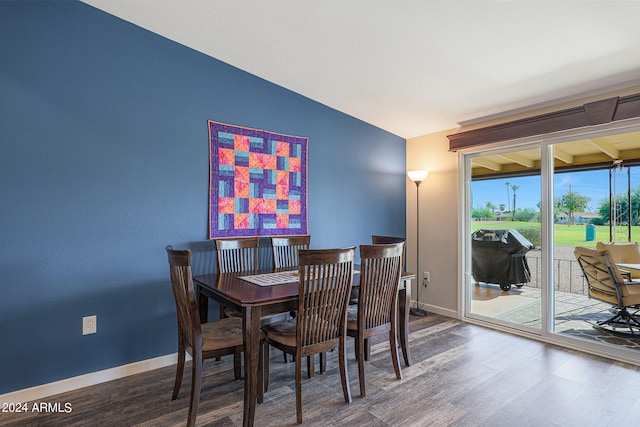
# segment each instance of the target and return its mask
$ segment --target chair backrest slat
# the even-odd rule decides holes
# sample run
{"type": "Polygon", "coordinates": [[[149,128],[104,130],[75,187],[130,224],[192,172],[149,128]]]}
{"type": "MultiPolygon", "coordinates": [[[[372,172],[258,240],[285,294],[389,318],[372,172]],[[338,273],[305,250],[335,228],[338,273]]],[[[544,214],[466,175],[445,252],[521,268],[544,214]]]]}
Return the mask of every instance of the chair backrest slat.
{"type": "Polygon", "coordinates": [[[283,236],[271,237],[271,240],[273,259],[274,268],[279,270],[297,267],[299,262],[298,251],[302,249],[304,250],[309,249],[310,241],[310,235],[301,235],[299,236],[283,236]]]}
{"type": "Polygon", "coordinates": [[[258,259],[259,237],[254,237],[250,238],[215,239],[217,253],[218,269],[218,273],[241,272],[257,272],[259,266],[258,259]]]}
{"type": "Polygon", "coordinates": [[[367,330],[391,323],[392,319],[396,312],[397,295],[402,269],[402,256],[404,248],[404,242],[399,243],[372,245],[360,245],[361,264],[360,291],[358,302],[358,315],[359,329],[367,330]]]}
{"type": "Polygon", "coordinates": [[[406,237],[389,236],[377,235],[372,235],[372,244],[387,244],[400,243],[404,243],[402,254],[402,258],[401,263],[403,270],[407,267],[405,262],[406,256],[406,237]]]}
{"type": "Polygon", "coordinates": [[[353,265],[355,254],[355,247],[337,249],[299,250],[299,272],[300,276],[299,289],[299,306],[298,313],[297,342],[301,349],[323,343],[336,340],[346,334],[346,316],[348,301],[352,283],[353,265]]]}

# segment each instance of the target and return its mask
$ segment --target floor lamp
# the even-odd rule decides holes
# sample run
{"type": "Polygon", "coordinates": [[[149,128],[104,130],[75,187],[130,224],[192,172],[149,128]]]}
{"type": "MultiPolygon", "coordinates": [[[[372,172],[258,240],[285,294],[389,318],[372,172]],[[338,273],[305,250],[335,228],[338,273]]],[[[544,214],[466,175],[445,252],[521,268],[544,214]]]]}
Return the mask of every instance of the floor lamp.
{"type": "MultiPolygon", "coordinates": [[[[422,181],[426,179],[428,175],[428,171],[424,170],[413,170],[407,172],[409,179],[416,183],[416,235],[417,239],[416,250],[416,269],[419,269],[419,254],[420,240],[419,225],[420,221],[419,210],[419,187],[422,181]]],[[[410,309],[410,314],[414,316],[423,316],[427,315],[427,312],[419,307],[419,302],[421,285],[418,278],[416,301],[415,307],[410,309]]],[[[419,278],[418,272],[416,272],[416,277],[419,278]]]]}

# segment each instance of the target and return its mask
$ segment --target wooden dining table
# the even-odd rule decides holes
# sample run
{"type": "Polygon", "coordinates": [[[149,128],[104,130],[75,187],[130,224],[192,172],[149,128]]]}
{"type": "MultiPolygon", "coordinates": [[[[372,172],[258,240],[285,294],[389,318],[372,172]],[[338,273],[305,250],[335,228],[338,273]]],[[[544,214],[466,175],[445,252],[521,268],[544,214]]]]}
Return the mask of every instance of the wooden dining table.
{"type": "MultiPolygon", "coordinates": [[[[235,309],[242,313],[243,323],[244,355],[244,395],[243,426],[252,426],[254,422],[258,387],[261,318],[267,315],[295,311],[298,307],[298,282],[293,280],[289,283],[262,286],[249,282],[241,277],[259,274],[273,274],[274,270],[265,270],[257,273],[242,272],[199,275],[192,277],[197,289],[200,318],[203,323],[208,322],[208,302],[210,297],[225,306],[235,309]]],[[[408,343],[409,312],[411,293],[411,280],[415,278],[415,273],[405,272],[402,274],[398,298],[399,324],[399,339],[405,365],[409,367],[412,363],[408,343]]],[[[360,274],[354,274],[354,287],[358,286],[360,274]]]]}

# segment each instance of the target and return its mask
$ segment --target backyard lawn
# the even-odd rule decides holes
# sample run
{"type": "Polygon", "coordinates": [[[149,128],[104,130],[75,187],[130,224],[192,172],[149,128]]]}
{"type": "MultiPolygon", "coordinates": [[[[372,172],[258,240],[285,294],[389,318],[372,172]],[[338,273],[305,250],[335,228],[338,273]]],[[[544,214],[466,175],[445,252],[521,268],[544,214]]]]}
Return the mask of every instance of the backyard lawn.
{"type": "MultiPolygon", "coordinates": [[[[554,224],[554,240],[555,246],[576,246],[595,247],[597,241],[610,241],[610,231],[608,225],[600,226],[596,226],[595,235],[595,239],[591,241],[586,241],[586,225],[582,224],[578,225],[554,224]]],[[[507,229],[540,228],[540,223],[530,222],[504,221],[473,221],[471,224],[472,232],[481,229],[507,229]]],[[[631,241],[636,241],[640,240],[640,226],[631,226],[631,241]]],[[[626,228],[624,228],[624,236],[616,241],[626,241],[626,228]]]]}

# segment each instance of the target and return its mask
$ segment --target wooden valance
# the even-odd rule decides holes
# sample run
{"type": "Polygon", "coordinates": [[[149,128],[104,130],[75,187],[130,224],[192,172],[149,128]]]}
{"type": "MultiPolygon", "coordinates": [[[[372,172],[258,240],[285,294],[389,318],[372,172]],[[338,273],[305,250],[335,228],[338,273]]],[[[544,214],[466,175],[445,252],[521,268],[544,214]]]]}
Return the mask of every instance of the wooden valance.
{"type": "Polygon", "coordinates": [[[555,132],[580,128],[640,117],[640,93],[623,97],[618,97],[587,103],[581,106],[491,126],[458,133],[447,136],[450,143],[450,151],[455,151],[469,147],[555,132]]]}

